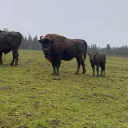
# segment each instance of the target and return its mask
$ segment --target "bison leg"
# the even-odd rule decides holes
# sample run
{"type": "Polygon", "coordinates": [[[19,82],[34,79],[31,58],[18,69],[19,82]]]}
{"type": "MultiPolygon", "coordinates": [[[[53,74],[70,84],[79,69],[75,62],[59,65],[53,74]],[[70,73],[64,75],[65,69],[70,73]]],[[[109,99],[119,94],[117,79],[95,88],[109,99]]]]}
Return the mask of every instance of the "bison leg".
{"type": "Polygon", "coordinates": [[[52,75],[55,75],[56,73],[56,69],[54,64],[52,62],[53,71],[52,75]]]}
{"type": "Polygon", "coordinates": [[[100,76],[102,76],[103,70],[101,67],[101,72],[100,76]]]}
{"type": "Polygon", "coordinates": [[[59,76],[60,74],[59,69],[61,62],[61,60],[57,58],[54,59],[56,60],[52,62],[53,70],[53,75],[55,75],[59,76]]]}
{"type": "Polygon", "coordinates": [[[0,53],[0,65],[4,64],[3,63],[2,58],[2,53],[0,53]]]}
{"type": "Polygon", "coordinates": [[[57,59],[56,70],[57,70],[56,75],[59,76],[60,74],[59,70],[61,62],[60,58],[58,61],[57,59]]]}
{"type": "Polygon", "coordinates": [[[95,76],[95,66],[93,65],[92,64],[93,76],[95,76]]]}
{"type": "Polygon", "coordinates": [[[13,58],[10,64],[12,66],[14,63],[15,60],[15,66],[18,65],[18,59],[19,53],[18,55],[18,50],[12,50],[13,58]]]}
{"type": "Polygon", "coordinates": [[[104,73],[103,77],[105,77],[105,70],[104,68],[104,73]]]}
{"type": "Polygon", "coordinates": [[[77,65],[77,70],[75,74],[78,75],[79,73],[80,68],[81,64],[82,57],[83,56],[79,55],[76,57],[78,66],[77,65]]]}
{"type": "Polygon", "coordinates": [[[105,65],[102,65],[101,68],[101,72],[100,76],[105,76],[105,65]],[[104,74],[103,75],[103,73],[104,73],[104,74]]]}
{"type": "Polygon", "coordinates": [[[86,70],[85,68],[85,64],[83,59],[81,59],[81,63],[83,71],[82,74],[85,74],[86,70]]]}
{"type": "Polygon", "coordinates": [[[18,58],[19,56],[18,49],[15,53],[15,66],[19,65],[18,64],[18,58]]]}
{"type": "Polygon", "coordinates": [[[60,74],[59,69],[60,65],[57,65],[56,68],[57,70],[56,75],[59,76],[60,74]]]}
{"type": "Polygon", "coordinates": [[[103,77],[105,77],[105,64],[103,67],[104,74],[103,77]]]}
{"type": "Polygon", "coordinates": [[[99,66],[98,64],[96,68],[97,72],[97,76],[99,76],[99,66]]]}
{"type": "Polygon", "coordinates": [[[101,68],[101,72],[100,76],[102,76],[103,75],[104,67],[102,64],[101,68]]]}

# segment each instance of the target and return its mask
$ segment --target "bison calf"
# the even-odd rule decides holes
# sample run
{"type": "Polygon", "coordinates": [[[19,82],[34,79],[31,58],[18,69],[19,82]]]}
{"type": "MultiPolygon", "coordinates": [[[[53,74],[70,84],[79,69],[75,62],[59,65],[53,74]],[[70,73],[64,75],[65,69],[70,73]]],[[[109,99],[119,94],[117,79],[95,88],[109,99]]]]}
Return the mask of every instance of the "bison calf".
{"type": "Polygon", "coordinates": [[[100,73],[101,76],[105,76],[105,69],[106,59],[106,55],[97,53],[93,54],[88,53],[90,60],[91,65],[93,72],[93,76],[95,76],[95,67],[96,65],[97,75],[98,76],[99,76],[99,67],[101,67],[101,75],[100,73]],[[104,71],[104,75],[103,74],[104,71]]]}

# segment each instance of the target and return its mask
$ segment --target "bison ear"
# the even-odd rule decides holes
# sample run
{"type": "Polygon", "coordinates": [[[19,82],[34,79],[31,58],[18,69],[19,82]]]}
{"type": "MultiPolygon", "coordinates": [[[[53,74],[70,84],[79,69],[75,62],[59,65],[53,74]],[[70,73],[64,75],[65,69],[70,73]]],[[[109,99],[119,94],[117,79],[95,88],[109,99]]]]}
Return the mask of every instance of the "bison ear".
{"type": "Polygon", "coordinates": [[[42,44],[42,40],[38,40],[41,44],[42,44]]]}

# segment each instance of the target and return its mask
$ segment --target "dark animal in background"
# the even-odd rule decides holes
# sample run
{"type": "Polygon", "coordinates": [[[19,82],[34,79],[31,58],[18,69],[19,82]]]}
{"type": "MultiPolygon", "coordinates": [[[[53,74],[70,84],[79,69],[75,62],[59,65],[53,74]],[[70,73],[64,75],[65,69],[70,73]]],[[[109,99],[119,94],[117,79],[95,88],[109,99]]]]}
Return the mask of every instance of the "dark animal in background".
{"type": "Polygon", "coordinates": [[[2,57],[2,53],[6,54],[10,52],[11,50],[12,52],[13,58],[10,64],[11,65],[13,65],[15,60],[15,66],[16,65],[18,65],[18,59],[19,55],[18,50],[21,43],[22,37],[21,33],[12,31],[9,32],[3,31],[0,30],[0,64],[3,64],[2,57]]]}
{"type": "Polygon", "coordinates": [[[76,74],[79,74],[80,67],[82,64],[83,74],[87,71],[86,70],[84,61],[86,58],[87,49],[87,45],[86,41],[85,41],[81,39],[69,39],[63,36],[55,34],[47,34],[43,39],[43,36],[41,36],[39,41],[42,45],[42,49],[44,53],[46,59],[47,59],[52,63],[53,71],[53,75],[59,75],[59,68],[61,64],[61,60],[65,60],[68,61],[74,58],[75,57],[77,61],[78,66],[77,69],[76,74]]]}
{"type": "Polygon", "coordinates": [[[95,76],[95,67],[96,65],[97,76],[99,76],[99,71],[99,67],[101,67],[101,75],[100,73],[101,76],[105,76],[105,68],[106,60],[106,56],[107,55],[98,53],[92,54],[88,53],[90,60],[91,65],[93,72],[93,76],[95,76]],[[103,73],[104,71],[104,75],[103,73]]]}

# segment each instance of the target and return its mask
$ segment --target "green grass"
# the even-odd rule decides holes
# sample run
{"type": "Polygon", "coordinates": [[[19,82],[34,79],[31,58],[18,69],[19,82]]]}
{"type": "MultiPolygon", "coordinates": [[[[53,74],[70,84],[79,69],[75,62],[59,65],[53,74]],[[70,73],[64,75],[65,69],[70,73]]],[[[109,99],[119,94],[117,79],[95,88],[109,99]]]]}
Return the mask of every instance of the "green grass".
{"type": "Polygon", "coordinates": [[[75,75],[76,67],[77,67],[75,58],[71,61],[62,61],[62,64],[60,70],[61,75],[59,80],[53,80],[53,76],[49,75],[52,73],[52,67],[50,63],[44,57],[42,51],[34,51],[20,50],[20,55],[19,66],[15,67],[14,66],[10,67],[9,64],[12,58],[11,53],[10,53],[3,57],[4,64],[0,68],[0,128],[128,128],[128,58],[114,57],[107,57],[106,70],[106,77],[92,77],[92,71],[90,65],[88,56],[87,55],[86,65],[87,73],[85,74],[75,75]]]}

